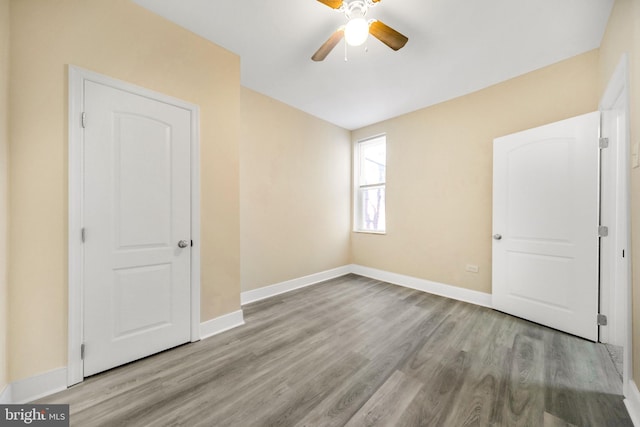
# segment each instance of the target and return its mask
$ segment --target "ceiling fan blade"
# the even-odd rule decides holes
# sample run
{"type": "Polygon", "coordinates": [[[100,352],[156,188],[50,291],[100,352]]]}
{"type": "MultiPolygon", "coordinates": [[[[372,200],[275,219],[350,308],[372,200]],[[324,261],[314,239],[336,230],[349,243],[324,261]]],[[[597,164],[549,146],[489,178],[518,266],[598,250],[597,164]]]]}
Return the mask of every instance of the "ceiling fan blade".
{"type": "MultiPolygon", "coordinates": [[[[343,2],[343,0],[317,0],[320,2],[334,9],[338,9],[342,6],[343,2]]],[[[381,0],[376,0],[379,1],[381,0]]]]}
{"type": "Polygon", "coordinates": [[[339,42],[343,38],[344,34],[344,28],[341,27],[332,34],[329,38],[314,54],[311,59],[315,61],[323,61],[326,57],[339,42]]]}
{"type": "Polygon", "coordinates": [[[378,39],[389,47],[396,51],[402,48],[407,43],[408,39],[407,37],[381,22],[382,21],[374,20],[370,25],[369,30],[370,34],[378,39]]]}

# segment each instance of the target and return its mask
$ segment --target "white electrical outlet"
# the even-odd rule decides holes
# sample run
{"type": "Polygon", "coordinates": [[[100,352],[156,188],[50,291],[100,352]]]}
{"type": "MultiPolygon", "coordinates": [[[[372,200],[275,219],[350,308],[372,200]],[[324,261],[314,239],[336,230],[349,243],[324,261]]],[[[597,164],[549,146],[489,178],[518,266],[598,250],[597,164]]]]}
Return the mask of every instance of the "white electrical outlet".
{"type": "Polygon", "coordinates": [[[479,268],[477,265],[473,265],[470,264],[466,265],[465,270],[468,272],[474,273],[478,273],[479,272],[479,268]]]}
{"type": "Polygon", "coordinates": [[[639,149],[639,144],[640,143],[636,142],[632,144],[631,163],[632,168],[636,168],[640,167],[640,163],[639,154],[640,156],[639,149]]]}

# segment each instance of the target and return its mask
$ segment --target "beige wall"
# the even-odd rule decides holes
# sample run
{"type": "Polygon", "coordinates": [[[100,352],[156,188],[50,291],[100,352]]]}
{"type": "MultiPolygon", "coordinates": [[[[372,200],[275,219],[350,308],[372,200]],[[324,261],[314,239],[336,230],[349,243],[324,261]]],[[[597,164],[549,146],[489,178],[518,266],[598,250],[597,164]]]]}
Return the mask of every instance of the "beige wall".
{"type": "Polygon", "coordinates": [[[383,132],[387,133],[387,235],[377,235],[352,233],[353,263],[487,293],[491,293],[492,149],[493,138],[597,110],[597,51],[592,51],[465,96],[352,132],[354,141],[383,132]],[[464,270],[467,264],[479,265],[479,273],[469,273],[464,270]]]}
{"type": "Polygon", "coordinates": [[[245,291],[345,265],[349,263],[350,169],[350,132],[321,120],[246,88],[242,88],[241,93],[241,241],[242,290],[245,291]]]}
{"type": "Polygon", "coordinates": [[[197,104],[201,107],[202,255],[202,320],[208,319],[239,309],[240,276],[239,199],[239,61],[238,57],[126,0],[15,0],[11,2],[10,171],[10,306],[9,354],[10,380],[17,380],[64,366],[67,362],[67,125],[67,63],[79,66],[197,104]]]}
{"type": "MultiPolygon", "coordinates": [[[[599,85],[599,93],[603,95],[604,90],[621,58],[624,52],[629,53],[630,81],[630,119],[631,143],[640,143],[640,137],[640,2],[633,0],[616,0],[600,50],[599,85]]],[[[633,332],[633,375],[636,383],[640,383],[640,168],[633,168],[631,172],[631,217],[632,239],[631,246],[632,252],[633,332]]]]}
{"type": "Polygon", "coordinates": [[[8,383],[7,344],[7,331],[8,327],[7,306],[8,295],[7,278],[7,267],[6,238],[8,209],[7,204],[7,177],[8,117],[9,111],[8,107],[9,49],[9,0],[0,0],[0,395],[8,383]]]}

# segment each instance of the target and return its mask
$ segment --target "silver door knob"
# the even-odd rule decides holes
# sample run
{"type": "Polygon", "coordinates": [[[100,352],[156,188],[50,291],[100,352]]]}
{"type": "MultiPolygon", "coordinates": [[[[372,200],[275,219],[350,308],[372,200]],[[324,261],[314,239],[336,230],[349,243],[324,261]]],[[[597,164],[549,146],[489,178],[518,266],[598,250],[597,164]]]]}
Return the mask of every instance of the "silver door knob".
{"type": "Polygon", "coordinates": [[[185,248],[189,246],[189,241],[185,240],[180,240],[178,243],[178,247],[181,248],[185,248]]]}
{"type": "Polygon", "coordinates": [[[493,239],[497,240],[501,240],[502,239],[502,235],[500,234],[494,234],[493,237],[493,239]]]}

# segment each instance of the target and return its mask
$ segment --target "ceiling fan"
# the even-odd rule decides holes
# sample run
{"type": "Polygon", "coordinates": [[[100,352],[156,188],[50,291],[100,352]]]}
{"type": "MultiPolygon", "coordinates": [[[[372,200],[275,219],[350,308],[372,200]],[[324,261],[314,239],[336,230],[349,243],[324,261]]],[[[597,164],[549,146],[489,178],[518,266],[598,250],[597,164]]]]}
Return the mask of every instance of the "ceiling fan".
{"type": "Polygon", "coordinates": [[[358,46],[364,43],[370,34],[394,50],[399,50],[407,43],[408,38],[402,34],[381,22],[375,19],[366,20],[365,18],[368,8],[375,6],[380,0],[354,0],[350,1],[342,0],[317,0],[320,2],[332,8],[340,11],[344,13],[348,21],[346,25],[339,27],[319,49],[312,55],[312,60],[317,61],[323,61],[340,40],[344,37],[347,44],[354,46],[358,46]]]}

